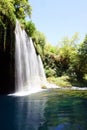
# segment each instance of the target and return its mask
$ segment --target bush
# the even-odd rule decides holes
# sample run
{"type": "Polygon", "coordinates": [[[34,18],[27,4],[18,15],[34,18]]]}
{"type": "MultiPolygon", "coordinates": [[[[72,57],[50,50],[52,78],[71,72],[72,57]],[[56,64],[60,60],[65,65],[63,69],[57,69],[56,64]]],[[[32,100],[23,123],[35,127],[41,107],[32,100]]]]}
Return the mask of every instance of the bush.
{"type": "Polygon", "coordinates": [[[49,69],[45,69],[45,71],[46,77],[50,77],[55,76],[55,70],[50,68],[49,69]]]}
{"type": "Polygon", "coordinates": [[[62,77],[58,77],[54,78],[56,77],[50,77],[46,79],[51,83],[53,83],[57,85],[57,86],[66,87],[71,87],[72,86],[70,82],[69,81],[68,82],[69,78],[68,76],[60,76],[62,77]]]}

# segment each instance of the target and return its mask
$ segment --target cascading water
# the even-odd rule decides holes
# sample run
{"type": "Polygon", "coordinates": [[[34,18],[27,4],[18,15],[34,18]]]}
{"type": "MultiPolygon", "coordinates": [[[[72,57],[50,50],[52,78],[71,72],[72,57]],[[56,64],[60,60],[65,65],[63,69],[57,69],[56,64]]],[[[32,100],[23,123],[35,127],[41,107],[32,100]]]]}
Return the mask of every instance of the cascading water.
{"type": "Polygon", "coordinates": [[[26,33],[23,29],[22,30],[18,21],[16,22],[15,35],[15,40],[16,38],[15,47],[15,80],[16,90],[14,91],[18,92],[29,91],[29,90],[34,89],[41,88],[41,87],[44,81],[45,82],[46,82],[46,78],[45,76],[43,67],[41,59],[39,55],[37,55],[31,38],[28,37],[26,33]]]}

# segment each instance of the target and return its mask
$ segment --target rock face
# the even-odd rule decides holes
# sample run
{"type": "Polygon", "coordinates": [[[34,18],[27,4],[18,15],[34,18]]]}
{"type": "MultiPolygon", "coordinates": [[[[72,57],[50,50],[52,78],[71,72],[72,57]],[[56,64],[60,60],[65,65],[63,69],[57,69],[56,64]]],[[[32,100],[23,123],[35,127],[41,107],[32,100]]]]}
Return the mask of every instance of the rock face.
{"type": "Polygon", "coordinates": [[[14,47],[15,40],[14,29],[13,24],[12,26],[10,22],[8,22],[6,29],[2,26],[0,26],[0,94],[7,94],[13,92],[14,92],[15,80],[15,76],[14,78],[15,74],[13,73],[15,73],[14,69],[15,63],[14,55],[15,51],[15,45],[14,47]]]}

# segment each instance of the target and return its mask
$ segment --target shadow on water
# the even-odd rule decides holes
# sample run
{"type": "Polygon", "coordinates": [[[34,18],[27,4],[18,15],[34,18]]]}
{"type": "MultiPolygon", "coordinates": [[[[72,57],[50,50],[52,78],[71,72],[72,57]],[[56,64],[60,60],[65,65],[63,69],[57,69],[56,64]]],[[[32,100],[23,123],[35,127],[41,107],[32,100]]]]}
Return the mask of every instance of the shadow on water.
{"type": "Polygon", "coordinates": [[[36,94],[34,94],[24,97],[19,97],[1,96],[0,99],[0,130],[87,130],[87,99],[79,97],[71,96],[69,96],[65,94],[59,94],[54,90],[48,90],[48,91],[36,94]]]}

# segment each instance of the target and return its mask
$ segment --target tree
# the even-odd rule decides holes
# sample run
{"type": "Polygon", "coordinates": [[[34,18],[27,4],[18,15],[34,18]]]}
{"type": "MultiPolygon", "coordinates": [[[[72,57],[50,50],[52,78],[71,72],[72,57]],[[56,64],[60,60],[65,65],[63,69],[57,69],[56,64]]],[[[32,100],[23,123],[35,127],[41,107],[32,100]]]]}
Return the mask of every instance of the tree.
{"type": "Polygon", "coordinates": [[[84,76],[87,72],[87,35],[84,40],[78,47],[76,51],[75,50],[72,56],[71,55],[70,63],[70,67],[69,68],[70,72],[76,76],[77,80],[82,81],[84,77],[84,76]]]}
{"type": "Polygon", "coordinates": [[[64,37],[62,41],[61,42],[61,46],[59,47],[58,54],[57,67],[58,65],[58,72],[60,70],[62,71],[60,71],[62,76],[64,73],[68,73],[68,70],[70,65],[70,61],[72,56],[76,50],[77,46],[76,48],[77,44],[76,46],[76,42],[78,39],[77,34],[74,34],[71,38],[70,40],[68,37],[64,37]]]}
{"type": "Polygon", "coordinates": [[[85,77],[84,76],[87,72],[87,35],[86,35],[84,40],[82,44],[80,46],[78,50],[78,55],[80,67],[80,73],[81,73],[83,77],[81,78],[85,77]]]}
{"type": "Polygon", "coordinates": [[[2,24],[2,25],[6,23],[6,18],[10,19],[8,20],[12,22],[10,23],[15,23],[15,20],[18,19],[25,19],[26,16],[31,16],[31,9],[32,11],[30,4],[28,0],[20,0],[22,1],[18,0],[13,0],[15,1],[11,0],[1,0],[0,3],[0,24],[2,24]]]}
{"type": "Polygon", "coordinates": [[[32,9],[30,5],[29,0],[14,0],[14,1],[13,5],[14,3],[15,12],[14,12],[16,16],[16,18],[21,19],[25,19],[27,15],[28,16],[31,16],[32,9]]]}
{"type": "Polygon", "coordinates": [[[13,0],[3,0],[1,1],[0,2],[0,23],[3,27],[3,25],[6,26],[4,25],[6,22],[6,18],[11,19],[9,20],[13,23],[14,22],[16,17],[15,16],[14,12],[15,10],[13,2],[13,0]]]}
{"type": "Polygon", "coordinates": [[[25,29],[27,33],[30,37],[34,37],[33,36],[36,30],[35,24],[31,21],[29,21],[25,23],[25,29]]]}
{"type": "Polygon", "coordinates": [[[45,50],[45,54],[56,54],[54,55],[58,54],[58,47],[56,46],[54,46],[50,43],[46,43],[45,46],[44,50],[45,48],[44,52],[45,50]]]}
{"type": "Polygon", "coordinates": [[[71,72],[72,68],[70,68],[71,66],[71,61],[73,60],[71,60],[74,53],[76,52],[77,48],[78,35],[76,32],[70,39],[67,37],[65,37],[63,38],[58,46],[53,46],[50,44],[46,44],[45,49],[45,59],[44,59],[46,63],[48,64],[44,63],[46,71],[47,73],[48,71],[46,70],[50,68],[55,71],[55,74],[53,71],[53,75],[56,76],[61,76],[65,74],[72,74],[71,72]]]}
{"type": "Polygon", "coordinates": [[[34,44],[35,42],[35,47],[37,51],[42,57],[43,59],[44,51],[44,47],[46,43],[46,38],[44,34],[42,32],[35,30],[32,37],[34,44]]]}

